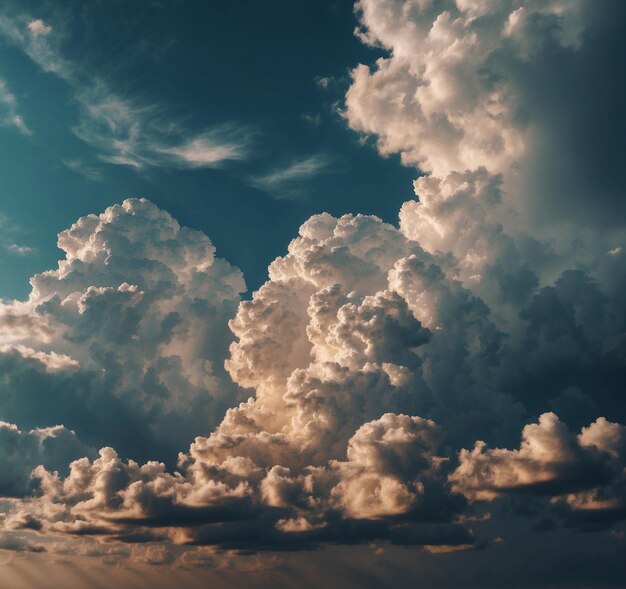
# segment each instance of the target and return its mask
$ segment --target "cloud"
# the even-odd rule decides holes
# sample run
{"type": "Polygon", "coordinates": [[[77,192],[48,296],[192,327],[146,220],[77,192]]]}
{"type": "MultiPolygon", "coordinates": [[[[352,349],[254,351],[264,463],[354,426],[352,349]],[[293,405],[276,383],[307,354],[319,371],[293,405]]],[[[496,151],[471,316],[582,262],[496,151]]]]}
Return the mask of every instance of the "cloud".
{"type": "Polygon", "coordinates": [[[572,434],[554,413],[545,413],[539,417],[538,423],[526,425],[522,431],[522,440],[519,450],[488,449],[484,442],[477,442],[472,450],[460,450],[459,465],[450,478],[457,489],[473,500],[493,500],[498,497],[513,494],[551,497],[553,505],[558,511],[565,512],[570,520],[601,519],[605,515],[614,520],[626,517],[626,501],[624,471],[626,444],[626,427],[601,417],[587,427],[583,427],[578,435],[572,434]]]}
{"type": "Polygon", "coordinates": [[[223,127],[205,133],[178,147],[156,149],[162,153],[179,159],[182,167],[209,167],[218,166],[222,161],[243,159],[247,156],[246,145],[247,141],[244,137],[244,130],[231,127],[223,127]],[[230,144],[227,137],[232,136],[230,144]]]}
{"type": "MultiPolygon", "coordinates": [[[[357,67],[346,100],[346,117],[352,128],[377,135],[380,153],[401,153],[404,162],[428,173],[414,181],[418,199],[403,204],[397,227],[370,215],[314,215],[302,225],[285,253],[270,264],[267,281],[247,300],[239,300],[245,286],[240,272],[216,256],[209,238],[178,223],[146,200],[130,199],[99,214],[84,216],[58,238],[65,255],[57,268],[33,277],[30,299],[0,305],[0,415],[32,433],[61,422],[100,455],[80,457],[58,472],[39,456],[18,468],[21,478],[34,462],[34,496],[7,509],[11,527],[38,526],[40,533],[158,546],[137,558],[151,564],[171,564],[176,546],[209,546],[221,551],[308,550],[326,543],[420,545],[431,553],[488,547],[512,527],[517,538],[530,524],[617,527],[624,517],[625,317],[621,230],[597,231],[592,222],[556,218],[553,237],[525,222],[534,204],[519,193],[541,125],[520,78],[501,77],[558,55],[563,61],[584,54],[594,21],[587,2],[528,2],[521,12],[509,3],[361,1],[361,38],[388,51],[373,70],[357,67]],[[551,412],[564,413],[573,430],[551,412]],[[185,446],[175,467],[171,455],[185,446]]],[[[153,121],[154,112],[130,101],[101,99],[99,94],[83,103],[94,107],[86,121],[104,129],[86,129],[102,143],[101,152],[131,165],[145,166],[155,155],[143,145],[140,121],[153,121]],[[119,150],[106,152],[109,134],[120,136],[119,150]]],[[[315,158],[262,177],[266,189],[285,190],[318,171],[315,158]]],[[[183,142],[185,158],[209,158],[212,144],[183,142]]],[[[6,426],[8,439],[24,437],[16,426],[6,426]]],[[[204,551],[188,558],[205,564],[204,551]]]]}
{"type": "Polygon", "coordinates": [[[10,252],[17,255],[23,256],[31,254],[35,252],[35,249],[29,246],[14,244],[16,243],[11,243],[5,248],[10,252]]]}
{"type": "Polygon", "coordinates": [[[17,100],[14,94],[9,91],[6,81],[0,78],[0,126],[13,127],[24,135],[30,135],[33,133],[26,124],[17,109],[17,100]]]}
{"type": "Polygon", "coordinates": [[[352,70],[352,82],[345,99],[345,118],[352,129],[375,137],[380,154],[399,153],[403,163],[438,178],[483,167],[491,174],[503,176],[507,203],[519,211],[519,218],[510,222],[528,224],[536,233],[546,223],[554,234],[554,219],[586,225],[623,225],[622,178],[609,152],[623,155],[622,124],[618,106],[625,92],[606,67],[623,45],[623,21],[610,3],[584,0],[535,2],[421,2],[390,0],[360,0],[356,5],[361,40],[386,51],[373,67],[360,64],[352,70]]]}
{"type": "Polygon", "coordinates": [[[164,115],[158,106],[142,104],[135,100],[123,97],[112,90],[102,79],[91,85],[84,86],[82,80],[71,83],[75,89],[75,99],[80,111],[79,123],[73,128],[75,134],[98,151],[101,160],[111,164],[128,166],[138,169],[154,166],[167,166],[185,168],[217,167],[227,161],[241,160],[247,156],[251,134],[250,129],[233,125],[205,129],[198,134],[191,134],[177,122],[164,120],[164,115]]]}
{"type": "Polygon", "coordinates": [[[276,169],[268,174],[251,177],[249,181],[251,185],[266,192],[277,199],[298,199],[307,196],[308,192],[307,184],[316,176],[328,172],[331,162],[329,156],[318,154],[298,160],[283,168],[276,169]]]}
{"type": "Polygon", "coordinates": [[[32,36],[46,36],[52,32],[52,27],[46,24],[43,20],[39,19],[35,19],[28,23],[28,28],[32,36]]]}
{"type": "MultiPolygon", "coordinates": [[[[208,127],[195,134],[179,121],[168,117],[161,106],[126,96],[112,87],[111,83],[99,76],[94,77],[82,64],[66,58],[61,47],[63,32],[39,20],[1,15],[0,20],[0,34],[20,49],[43,71],[57,76],[69,86],[73,100],[78,108],[78,122],[71,128],[75,135],[97,151],[99,159],[110,164],[128,166],[137,169],[159,166],[187,168],[217,167],[225,162],[243,159],[247,155],[251,130],[236,125],[208,127]]],[[[26,134],[30,133],[20,117],[14,112],[14,99],[0,80],[0,106],[4,101],[10,109],[8,120],[26,134]]],[[[70,162],[68,168],[94,175],[83,165],[78,167],[70,162]]]]}
{"type": "MultiPolygon", "coordinates": [[[[601,418],[576,437],[551,413],[524,429],[521,450],[488,450],[483,442],[468,451],[479,438],[493,445],[507,444],[535,407],[558,406],[586,419],[588,411],[621,414],[621,388],[611,386],[624,325],[615,321],[624,274],[598,265],[595,279],[582,269],[563,271],[550,286],[530,285],[528,295],[505,302],[516,313],[494,314],[478,293],[479,281],[463,280],[465,248],[455,246],[461,230],[429,245],[430,218],[424,216],[424,229],[396,228],[373,216],[317,214],[304,223],[285,254],[270,265],[269,280],[246,301],[238,301],[244,287],[240,272],[216,257],[208,237],[179,225],[148,201],[130,199],[97,215],[85,216],[58,237],[65,256],[58,268],[33,277],[29,300],[3,304],[2,413],[41,430],[43,419],[59,419],[90,446],[103,445],[98,459],[80,458],[61,471],[29,462],[38,497],[10,512],[12,527],[31,517],[41,534],[103,537],[114,542],[213,546],[221,550],[304,550],[329,542],[381,541],[399,545],[420,544],[435,552],[480,547],[469,513],[479,501],[518,494],[543,496],[568,522],[600,506],[614,524],[621,510],[621,424],[601,418]],[[567,371],[560,387],[563,367],[591,361],[606,397],[584,403],[591,385],[584,373],[567,371]],[[516,391],[544,379],[551,385],[536,395],[516,391]],[[176,471],[169,457],[195,435],[188,451],[180,454],[176,471]],[[41,406],[40,390],[57,401],[57,410],[41,406]]],[[[488,174],[478,173],[449,178],[451,197],[464,204],[478,193],[486,208],[494,198],[488,174]]],[[[490,263],[479,262],[487,277],[494,271],[490,263]]],[[[603,264],[618,264],[614,256],[602,255],[603,264]]]]}
{"type": "Polygon", "coordinates": [[[53,415],[99,447],[113,436],[126,452],[153,452],[149,439],[171,457],[188,441],[214,423],[240,394],[222,369],[230,338],[227,325],[245,287],[240,271],[214,255],[214,247],[204,234],[182,227],[166,213],[144,200],[131,199],[98,215],[86,216],[59,235],[59,247],[66,253],[57,270],[50,270],[33,277],[33,289],[27,302],[9,302],[0,304],[0,362],[4,367],[0,380],[2,416],[32,427],[46,426],[53,415]],[[45,399],[55,399],[53,409],[45,399]]]}
{"type": "MultiPolygon", "coordinates": [[[[64,471],[71,460],[86,454],[91,455],[93,451],[78,440],[74,432],[62,426],[38,428],[25,432],[21,431],[13,424],[0,421],[0,494],[4,497],[18,497],[26,495],[29,489],[31,471],[40,464],[52,469],[64,471]]],[[[11,529],[25,528],[38,529],[42,527],[34,517],[26,512],[20,512],[11,516],[4,524],[11,529]]]]}

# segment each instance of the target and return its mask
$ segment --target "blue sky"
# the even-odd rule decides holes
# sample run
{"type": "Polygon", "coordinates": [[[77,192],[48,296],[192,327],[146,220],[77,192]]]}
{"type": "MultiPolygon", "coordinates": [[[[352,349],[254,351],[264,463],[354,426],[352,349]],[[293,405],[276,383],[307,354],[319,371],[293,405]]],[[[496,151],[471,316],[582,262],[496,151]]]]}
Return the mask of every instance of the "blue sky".
{"type": "Polygon", "coordinates": [[[253,290],[267,278],[265,268],[272,259],[283,252],[296,227],[313,213],[365,212],[395,223],[400,203],[410,197],[413,172],[402,168],[396,156],[384,159],[347,127],[341,115],[341,100],[349,81],[349,64],[374,61],[380,52],[366,47],[352,34],[355,25],[351,2],[209,3],[205,2],[131,3],[114,1],[105,3],[20,3],[4,13],[5,34],[0,37],[0,78],[25,126],[0,125],[0,212],[3,216],[0,297],[25,297],[29,276],[52,266],[58,257],[54,247],[55,235],[80,217],[131,196],[144,196],[170,211],[180,222],[209,234],[221,254],[242,269],[253,290]],[[234,144],[237,151],[219,162],[183,163],[172,155],[148,154],[158,142],[173,139],[181,146],[208,132],[216,143],[234,144]],[[116,157],[124,150],[112,143],[127,136],[136,124],[138,161],[116,157]],[[106,131],[107,122],[89,108],[107,108],[119,130],[106,131]],[[50,29],[36,34],[24,29],[27,23],[40,18],[50,29]],[[11,38],[5,30],[20,26],[21,38],[11,38]],[[27,46],[34,41],[49,48],[41,51],[27,46]]]}

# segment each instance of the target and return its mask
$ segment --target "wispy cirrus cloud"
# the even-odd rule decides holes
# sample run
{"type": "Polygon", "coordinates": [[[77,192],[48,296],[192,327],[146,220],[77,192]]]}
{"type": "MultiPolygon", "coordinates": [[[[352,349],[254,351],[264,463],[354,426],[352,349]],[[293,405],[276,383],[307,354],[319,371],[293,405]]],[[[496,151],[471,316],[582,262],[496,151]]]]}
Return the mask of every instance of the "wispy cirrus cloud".
{"type": "Polygon", "coordinates": [[[10,91],[5,81],[0,77],[0,126],[13,127],[21,133],[25,135],[30,135],[31,131],[28,127],[19,113],[17,107],[17,99],[10,91]]]}
{"type": "Polygon", "coordinates": [[[79,108],[79,121],[72,129],[75,135],[98,151],[100,160],[111,164],[128,166],[139,169],[158,165],[179,168],[217,167],[227,160],[243,160],[248,153],[251,134],[250,129],[233,124],[207,128],[196,134],[188,134],[186,127],[177,121],[168,119],[163,108],[157,105],[143,103],[136,99],[121,96],[112,90],[106,82],[101,80],[86,88],[76,87],[75,100],[79,108]]]}
{"type": "MultiPolygon", "coordinates": [[[[98,159],[109,164],[128,166],[137,169],[158,166],[186,168],[216,167],[227,161],[244,159],[248,153],[251,134],[250,129],[234,124],[203,128],[200,132],[193,133],[181,122],[168,116],[163,106],[127,96],[115,89],[109,81],[86,72],[82,65],[66,58],[61,48],[62,33],[56,27],[40,19],[16,18],[0,15],[0,35],[24,52],[42,71],[55,75],[66,82],[72,90],[72,99],[78,109],[78,121],[70,128],[74,134],[98,152],[98,159]]],[[[28,131],[16,114],[13,123],[24,132],[28,131]]],[[[2,88],[0,84],[0,104],[2,104],[2,88]]],[[[67,166],[80,172],[77,166],[67,166]]],[[[15,100],[9,95],[8,101],[15,100]]]]}
{"type": "Polygon", "coordinates": [[[307,197],[308,181],[314,177],[330,171],[331,163],[330,157],[325,154],[317,154],[294,161],[286,166],[277,168],[264,175],[257,175],[249,178],[249,184],[269,194],[275,199],[298,199],[307,197]]]}
{"type": "Polygon", "coordinates": [[[64,79],[71,77],[73,72],[72,64],[64,59],[58,47],[60,36],[54,28],[40,19],[33,19],[22,16],[12,18],[5,14],[0,14],[0,34],[12,44],[18,47],[45,72],[52,73],[64,79]]]}

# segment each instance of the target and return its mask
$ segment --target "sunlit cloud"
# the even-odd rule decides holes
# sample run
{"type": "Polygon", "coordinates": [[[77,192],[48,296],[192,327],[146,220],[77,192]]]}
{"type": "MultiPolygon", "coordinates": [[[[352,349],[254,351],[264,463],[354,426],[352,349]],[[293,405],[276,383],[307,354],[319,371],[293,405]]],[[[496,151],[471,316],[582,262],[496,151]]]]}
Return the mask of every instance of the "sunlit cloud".
{"type": "MultiPolygon", "coordinates": [[[[416,179],[390,219],[370,214],[317,212],[300,222],[263,270],[265,282],[248,295],[243,275],[200,229],[182,226],[165,208],[184,208],[178,185],[159,204],[137,197],[83,215],[58,235],[59,262],[32,277],[26,300],[0,300],[0,549],[27,558],[99,559],[117,585],[131,567],[174,574],[197,570],[277,573],[284,553],[299,583],[321,561],[336,586],[385,586],[390,573],[396,586],[508,583],[510,570],[552,582],[574,558],[588,564],[570,573],[597,576],[598,565],[622,572],[626,517],[625,289],[626,223],[619,217],[610,231],[593,225],[583,213],[553,213],[566,179],[533,168],[542,137],[562,156],[571,148],[558,112],[572,101],[569,84],[554,84],[551,106],[535,73],[554,78],[581,56],[598,57],[588,43],[605,7],[589,0],[510,2],[358,0],[358,38],[383,54],[373,64],[354,67],[342,110],[343,121],[385,156],[396,154],[416,179]],[[405,559],[406,582],[396,582],[394,558],[405,559]],[[538,196],[519,189],[530,178],[546,189],[538,196]],[[416,583],[417,574],[431,575],[435,582],[416,583]],[[360,555],[342,569],[334,562],[360,555]]],[[[72,133],[96,152],[95,164],[83,155],[63,160],[63,166],[95,182],[107,164],[145,171],[161,166],[200,179],[194,169],[211,169],[252,157],[254,129],[227,123],[192,128],[189,120],[170,117],[165,106],[124,93],[108,79],[94,77],[59,49],[62,23],[4,18],[0,31],[45,71],[65,81],[77,113],[72,133]]],[[[308,148],[242,173],[242,180],[260,199],[258,226],[271,233],[263,213],[299,212],[341,159],[330,150],[308,148]]],[[[12,265],[35,251],[11,219],[0,215],[0,251],[12,265]]],[[[611,213],[618,198],[598,184],[585,208],[611,213]]],[[[253,248],[238,210],[223,231],[232,231],[236,249],[253,248]]],[[[335,77],[315,79],[322,89],[335,90],[335,77]]],[[[323,132],[312,114],[305,132],[323,132]]],[[[18,106],[12,93],[5,110],[18,106]]]]}
{"type": "Polygon", "coordinates": [[[39,19],[35,19],[28,23],[28,29],[33,36],[46,36],[52,32],[52,27],[46,24],[43,20],[39,19]]]}

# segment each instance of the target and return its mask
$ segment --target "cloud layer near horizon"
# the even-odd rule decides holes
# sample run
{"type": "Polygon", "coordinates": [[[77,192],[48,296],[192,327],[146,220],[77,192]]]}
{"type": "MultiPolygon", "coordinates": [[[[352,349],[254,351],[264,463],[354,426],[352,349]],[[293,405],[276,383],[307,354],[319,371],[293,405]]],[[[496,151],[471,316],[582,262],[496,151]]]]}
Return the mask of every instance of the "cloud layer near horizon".
{"type": "Polygon", "coordinates": [[[626,408],[623,397],[626,322],[623,226],[601,232],[581,217],[549,215],[561,194],[523,195],[541,128],[520,77],[501,77],[502,71],[519,72],[539,54],[586,55],[590,2],[533,2],[443,3],[364,0],[358,3],[363,39],[391,51],[374,69],[356,68],[344,113],[353,129],[376,135],[381,154],[398,153],[423,174],[414,184],[419,199],[403,204],[397,227],[372,216],[319,214],[306,221],[284,255],[270,264],[268,281],[247,300],[239,300],[245,288],[240,271],[217,257],[207,236],[184,227],[148,201],[133,199],[78,221],[58,238],[65,255],[58,268],[33,277],[30,299],[0,304],[0,411],[2,440],[0,488],[14,499],[3,523],[8,538],[19,530],[71,544],[75,536],[93,536],[114,542],[207,545],[226,550],[300,550],[326,543],[360,543],[377,540],[440,551],[485,547],[499,538],[474,524],[487,512],[512,511],[577,529],[618,527],[625,516],[626,408]],[[527,222],[540,211],[554,223],[553,239],[527,222]],[[573,248],[571,224],[579,228],[573,248]]]}

